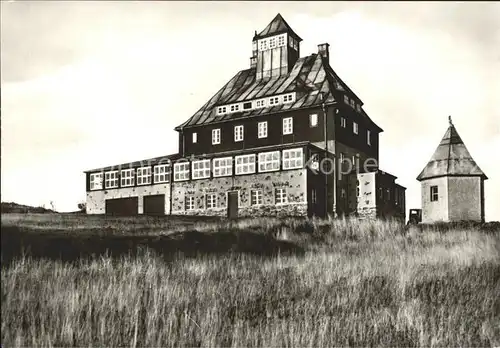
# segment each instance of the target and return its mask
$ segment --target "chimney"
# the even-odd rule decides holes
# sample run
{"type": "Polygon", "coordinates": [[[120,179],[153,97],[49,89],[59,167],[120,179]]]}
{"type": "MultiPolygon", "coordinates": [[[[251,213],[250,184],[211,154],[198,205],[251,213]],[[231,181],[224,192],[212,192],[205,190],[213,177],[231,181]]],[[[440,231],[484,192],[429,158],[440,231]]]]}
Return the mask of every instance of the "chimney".
{"type": "Polygon", "coordinates": [[[330,45],[328,43],[318,44],[318,54],[319,54],[324,58],[325,58],[328,63],[329,63],[329,47],[330,45]]]}
{"type": "Polygon", "coordinates": [[[250,68],[256,68],[257,64],[257,57],[255,56],[253,57],[251,57],[250,60],[250,68]]]}

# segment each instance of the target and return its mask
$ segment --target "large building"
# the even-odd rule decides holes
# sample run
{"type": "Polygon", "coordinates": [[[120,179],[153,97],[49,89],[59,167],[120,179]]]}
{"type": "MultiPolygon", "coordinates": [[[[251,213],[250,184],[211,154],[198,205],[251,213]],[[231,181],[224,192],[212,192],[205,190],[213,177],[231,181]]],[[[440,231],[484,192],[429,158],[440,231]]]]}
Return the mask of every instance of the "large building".
{"type": "Polygon", "coordinates": [[[318,52],[301,58],[300,46],[301,40],[279,13],[265,29],[253,36],[250,66],[240,71],[193,115],[175,129],[179,137],[179,149],[177,154],[86,171],[87,185],[87,213],[92,214],[176,214],[229,216],[338,216],[353,215],[371,217],[393,217],[405,220],[405,188],[395,183],[396,177],[379,170],[379,135],[383,130],[365,113],[362,100],[344,83],[330,66],[329,44],[318,44],[318,52]]]}
{"type": "Polygon", "coordinates": [[[450,116],[449,121],[449,127],[428,163],[416,179],[421,182],[422,219],[424,223],[460,221],[479,221],[484,222],[484,181],[488,178],[472,158],[470,154],[452,122],[450,116]]]}

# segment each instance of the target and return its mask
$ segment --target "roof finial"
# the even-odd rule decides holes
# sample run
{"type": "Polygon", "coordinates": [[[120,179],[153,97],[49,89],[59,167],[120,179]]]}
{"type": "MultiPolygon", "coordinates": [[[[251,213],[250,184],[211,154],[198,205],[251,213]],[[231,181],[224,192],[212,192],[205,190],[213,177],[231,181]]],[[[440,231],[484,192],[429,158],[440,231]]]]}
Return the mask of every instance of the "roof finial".
{"type": "Polygon", "coordinates": [[[448,118],[449,122],[449,125],[452,126],[453,126],[452,119],[451,118],[451,114],[448,118]]]}

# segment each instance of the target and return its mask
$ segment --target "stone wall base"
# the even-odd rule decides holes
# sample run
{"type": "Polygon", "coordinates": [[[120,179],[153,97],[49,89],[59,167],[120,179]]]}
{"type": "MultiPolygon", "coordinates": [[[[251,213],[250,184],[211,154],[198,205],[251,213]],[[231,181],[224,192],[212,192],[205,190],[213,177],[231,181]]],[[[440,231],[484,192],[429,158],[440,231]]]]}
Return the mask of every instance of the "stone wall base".
{"type": "MultiPolygon", "coordinates": [[[[307,203],[299,203],[301,204],[293,203],[295,204],[271,205],[265,205],[245,207],[240,207],[238,211],[238,217],[286,217],[290,216],[297,217],[307,217],[308,207],[307,203]]],[[[227,216],[227,208],[219,208],[217,209],[207,209],[209,210],[202,209],[183,211],[179,211],[173,212],[177,215],[198,216],[218,216],[223,217],[227,216]]]]}

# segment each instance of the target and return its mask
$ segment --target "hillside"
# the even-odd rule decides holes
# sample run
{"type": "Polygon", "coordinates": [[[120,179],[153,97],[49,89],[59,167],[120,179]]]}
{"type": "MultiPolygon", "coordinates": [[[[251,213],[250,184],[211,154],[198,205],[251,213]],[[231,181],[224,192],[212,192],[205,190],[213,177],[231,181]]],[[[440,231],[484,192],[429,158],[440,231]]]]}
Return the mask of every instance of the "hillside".
{"type": "Polygon", "coordinates": [[[9,213],[20,213],[24,214],[29,213],[38,214],[57,213],[56,211],[42,207],[36,207],[25,205],[20,204],[12,202],[1,202],[1,212],[2,214],[9,213]]]}
{"type": "Polygon", "coordinates": [[[247,219],[236,221],[203,221],[181,217],[153,218],[148,217],[120,218],[58,214],[10,214],[2,217],[2,327],[0,341],[7,346],[130,346],[137,347],[168,346],[280,347],[387,346],[416,347],[458,346],[475,347],[500,346],[498,285],[500,281],[500,234],[498,222],[479,226],[442,225],[405,227],[394,222],[345,220],[247,219]]]}

